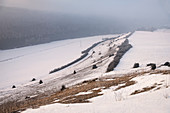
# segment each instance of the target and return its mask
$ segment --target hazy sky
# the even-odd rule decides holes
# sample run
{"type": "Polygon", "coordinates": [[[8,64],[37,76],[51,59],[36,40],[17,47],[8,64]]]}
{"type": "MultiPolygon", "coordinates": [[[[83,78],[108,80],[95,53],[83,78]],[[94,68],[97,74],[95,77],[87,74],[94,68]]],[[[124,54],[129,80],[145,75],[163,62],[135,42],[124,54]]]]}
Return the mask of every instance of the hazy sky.
{"type": "Polygon", "coordinates": [[[122,13],[123,15],[130,14],[135,14],[139,13],[143,14],[158,13],[161,11],[165,11],[166,13],[170,13],[170,0],[0,0],[2,5],[3,4],[9,6],[26,8],[33,9],[43,10],[56,11],[70,13],[81,13],[100,14],[106,13],[107,14],[113,14],[122,13]]]}
{"type": "Polygon", "coordinates": [[[86,16],[93,16],[107,18],[127,19],[136,20],[140,20],[145,21],[143,20],[163,21],[170,21],[170,0],[1,0],[0,4],[3,5],[15,7],[26,8],[34,10],[41,10],[53,12],[59,12],[64,13],[81,15],[86,16]]]}
{"type": "Polygon", "coordinates": [[[0,34],[1,34],[0,39],[13,39],[11,38],[18,39],[10,44],[8,40],[4,42],[0,41],[3,48],[10,48],[23,46],[29,45],[61,39],[80,37],[103,34],[119,33],[136,30],[137,29],[145,30],[155,28],[170,27],[170,0],[0,0],[0,34]],[[9,6],[7,8],[1,6],[9,6]],[[17,7],[15,8],[8,8],[9,7],[17,7]],[[19,38],[23,40],[18,41],[19,38]],[[37,9],[39,11],[33,11],[37,9]],[[23,10],[28,9],[30,10],[23,10]]]}

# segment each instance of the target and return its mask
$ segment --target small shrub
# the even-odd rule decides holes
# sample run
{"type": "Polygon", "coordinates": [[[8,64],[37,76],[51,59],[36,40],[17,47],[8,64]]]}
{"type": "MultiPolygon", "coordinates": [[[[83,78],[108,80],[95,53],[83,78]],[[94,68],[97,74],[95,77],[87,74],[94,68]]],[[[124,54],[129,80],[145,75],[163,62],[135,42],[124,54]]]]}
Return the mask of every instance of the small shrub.
{"type": "Polygon", "coordinates": [[[15,84],[14,86],[13,84],[12,88],[16,88],[15,84]]]}
{"type": "Polygon", "coordinates": [[[151,70],[155,70],[156,68],[156,64],[154,63],[150,63],[148,64],[147,65],[147,66],[151,66],[151,70]]]}
{"type": "Polygon", "coordinates": [[[33,78],[32,81],[35,81],[37,79],[33,78]]]}
{"type": "Polygon", "coordinates": [[[76,71],[74,70],[73,74],[76,74],[76,71]]]}
{"type": "Polygon", "coordinates": [[[94,65],[93,64],[92,69],[96,69],[97,67],[98,66],[94,65]]]}
{"type": "Polygon", "coordinates": [[[154,65],[151,65],[151,69],[154,70],[156,69],[156,64],[152,64],[154,65]]]}
{"type": "Polygon", "coordinates": [[[135,63],[133,67],[134,68],[138,68],[139,67],[139,63],[135,63]]]}
{"type": "Polygon", "coordinates": [[[66,89],[65,85],[62,85],[61,90],[62,91],[66,89]]]}
{"type": "Polygon", "coordinates": [[[165,62],[164,65],[165,66],[170,66],[170,63],[169,62],[165,62]]]}
{"type": "Polygon", "coordinates": [[[42,84],[44,82],[41,80],[40,79],[39,84],[42,84]]]}

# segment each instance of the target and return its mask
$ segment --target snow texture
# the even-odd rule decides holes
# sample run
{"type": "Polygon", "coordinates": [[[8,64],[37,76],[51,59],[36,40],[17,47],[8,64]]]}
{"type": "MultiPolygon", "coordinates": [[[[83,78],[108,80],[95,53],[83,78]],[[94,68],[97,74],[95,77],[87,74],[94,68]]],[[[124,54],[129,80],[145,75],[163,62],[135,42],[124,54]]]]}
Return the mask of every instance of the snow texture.
{"type": "Polygon", "coordinates": [[[164,63],[168,61],[170,61],[170,30],[166,30],[164,29],[162,30],[158,30],[153,32],[141,31],[137,31],[129,38],[129,42],[133,47],[123,56],[118,65],[115,69],[115,70],[119,70],[130,69],[133,67],[134,63],[139,63],[141,67],[142,66],[146,66],[149,63],[155,63],[159,65],[159,64],[164,63]]]}
{"type": "MultiPolygon", "coordinates": [[[[112,112],[121,113],[170,113],[170,108],[169,110],[170,102],[170,87],[166,88],[167,85],[170,85],[170,75],[156,74],[146,74],[143,76],[139,76],[131,79],[136,82],[135,84],[121,89],[116,91],[114,90],[119,86],[114,86],[109,89],[105,89],[102,91],[103,95],[90,99],[91,103],[79,104],[54,104],[42,106],[37,109],[28,109],[22,113],[48,113],[52,112],[56,113],[60,112],[65,113],[103,113],[114,113],[112,112]],[[146,87],[150,87],[155,85],[155,87],[149,91],[133,95],[129,95],[137,90],[140,90],[146,87]]],[[[117,71],[110,72],[102,75],[103,77],[120,75],[124,74],[149,70],[150,68],[145,66],[148,63],[153,62],[159,65],[169,60],[170,54],[170,44],[169,46],[170,38],[170,32],[167,30],[157,30],[159,31],[152,32],[140,31],[136,31],[130,38],[129,36],[130,43],[134,47],[126,53],[120,61],[120,63],[115,70],[117,71]],[[140,66],[138,69],[132,69],[134,62],[139,62],[140,66]]],[[[158,69],[169,70],[169,67],[161,67],[158,69]]]]}
{"type": "MultiPolygon", "coordinates": [[[[16,74],[20,72],[25,72],[26,75],[18,76],[9,76],[9,81],[14,81],[15,83],[16,88],[12,89],[11,87],[13,82],[8,84],[8,82],[2,81],[2,83],[6,84],[11,86],[4,87],[0,89],[0,104],[1,104],[7,101],[24,100],[26,96],[38,95],[42,94],[46,94],[48,95],[60,90],[62,85],[64,85],[67,87],[83,82],[83,81],[100,77],[103,73],[105,73],[108,66],[111,61],[113,60],[114,56],[109,57],[109,54],[115,54],[117,51],[119,46],[126,40],[126,35],[127,37],[130,33],[131,32],[123,34],[115,35],[99,36],[95,37],[82,39],[73,39],[70,44],[68,44],[62,47],[53,49],[47,49],[47,51],[38,52],[11,60],[1,62],[2,64],[5,63],[4,65],[12,66],[18,68],[18,67],[22,68],[18,70],[14,70],[12,67],[10,72],[4,66],[4,68],[8,72],[12,74],[16,74]],[[91,42],[95,42],[95,43],[99,41],[104,38],[111,38],[110,40],[106,40],[101,43],[95,47],[91,50],[89,52],[88,56],[83,59],[80,61],[66,68],[55,73],[49,74],[48,74],[51,69],[51,68],[49,68],[53,63],[54,67],[52,69],[57,68],[59,68],[55,65],[61,66],[56,63],[61,61],[61,64],[65,64],[63,63],[68,59],[66,58],[75,60],[74,56],[80,57],[81,53],[80,43],[82,45],[89,46],[86,49],[94,43],[91,42]],[[35,71],[40,72],[40,76],[39,74],[35,75],[30,74],[35,71]],[[27,64],[35,64],[30,66],[30,68],[26,69],[25,68],[27,64]],[[36,62],[34,58],[40,62],[38,66],[37,68],[36,66],[36,62]],[[92,69],[93,64],[97,65],[97,69],[92,69]],[[35,79],[36,77],[36,81],[31,81],[33,76],[35,79]],[[42,80],[43,84],[39,85],[39,81],[42,80]],[[46,59],[41,59],[44,55],[46,59]],[[74,74],[74,69],[76,72],[76,74],[74,74]],[[58,55],[60,56],[57,60],[56,58],[59,56],[58,55]],[[50,52],[47,55],[46,52],[50,52]],[[74,40],[75,40],[75,43],[73,43],[74,40]],[[62,56],[62,55],[66,55],[67,56],[62,56]],[[17,64],[11,64],[14,63],[14,62],[17,64]],[[36,69],[38,70],[34,70],[34,68],[36,69]],[[92,52],[95,51],[95,53],[92,52]],[[50,59],[47,58],[49,57],[50,59]],[[23,81],[21,80],[24,79],[23,81]],[[61,52],[61,56],[60,55],[61,52]]],[[[41,46],[47,46],[48,48],[54,43],[49,43],[51,44],[43,45],[38,45],[41,46]]],[[[38,49],[42,49],[39,46],[38,49]]],[[[71,60],[66,63],[70,63],[71,60]]],[[[21,50],[25,48],[20,48],[21,50]]],[[[13,50],[10,51],[9,53],[13,51],[13,50]]],[[[3,76],[4,78],[7,76],[3,76]]],[[[5,79],[8,80],[8,78],[5,79]]],[[[56,43],[58,42],[53,42],[56,43]]]]}
{"type": "Polygon", "coordinates": [[[55,68],[59,67],[68,63],[80,57],[81,55],[81,51],[85,50],[86,49],[93,44],[97,42],[102,40],[104,38],[111,38],[119,35],[102,35],[104,36],[99,36],[89,37],[77,39],[71,39],[62,41],[58,41],[50,43],[32,46],[14,49],[8,50],[4,50],[0,51],[0,78],[1,76],[0,83],[0,88],[5,88],[10,87],[14,84],[19,84],[31,81],[33,77],[34,78],[40,78],[48,75],[49,71],[50,71],[55,68]]]}
{"type": "Polygon", "coordinates": [[[170,103],[169,98],[170,100],[170,88],[164,88],[165,82],[162,81],[166,81],[168,75],[162,75],[158,74],[156,75],[147,75],[139,77],[132,79],[137,82],[136,84],[122,89],[117,91],[113,91],[116,87],[116,86],[109,89],[103,90],[103,95],[95,98],[91,99],[92,103],[78,104],[55,104],[43,106],[37,109],[29,109],[23,112],[24,113],[48,113],[52,112],[57,113],[62,111],[62,113],[68,113],[72,112],[79,113],[85,113],[83,112],[90,113],[114,113],[112,112],[121,113],[169,113],[170,111],[169,107],[170,103]],[[162,86],[161,84],[162,89],[158,90],[155,90],[156,88],[150,91],[131,96],[129,94],[136,90],[138,90],[145,87],[154,85],[155,83],[160,84],[161,82],[162,86]]]}

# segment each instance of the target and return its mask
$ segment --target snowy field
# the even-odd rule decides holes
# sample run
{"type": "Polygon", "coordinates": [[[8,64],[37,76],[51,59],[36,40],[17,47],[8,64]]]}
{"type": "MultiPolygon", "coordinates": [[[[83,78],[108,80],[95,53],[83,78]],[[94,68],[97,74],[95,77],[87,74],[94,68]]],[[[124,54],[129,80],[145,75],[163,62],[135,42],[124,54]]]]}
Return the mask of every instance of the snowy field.
{"type": "Polygon", "coordinates": [[[133,67],[134,63],[138,63],[142,66],[146,66],[146,64],[151,63],[155,63],[159,65],[162,63],[169,61],[170,61],[170,30],[162,29],[163,30],[158,30],[153,32],[145,31],[136,31],[129,39],[129,43],[134,47],[128,51],[122,58],[119,64],[115,69],[116,70],[125,70],[129,69],[133,67]]]}
{"type": "MultiPolygon", "coordinates": [[[[89,41],[92,39],[88,38],[87,39],[87,45],[91,43],[88,47],[92,45],[93,43],[100,42],[102,43],[100,43],[88,52],[88,56],[79,61],[72,65],[60,71],[50,74],[48,74],[48,72],[58,67],[54,67],[48,70],[47,74],[43,76],[37,76],[35,81],[31,81],[32,79],[29,75],[25,76],[25,81],[22,82],[20,78],[16,79],[20,82],[13,84],[17,87],[15,88],[11,88],[12,84],[8,87],[0,89],[0,104],[2,104],[1,108],[6,102],[19,100],[21,101],[25,101],[26,96],[33,97],[38,97],[42,95],[50,95],[61,90],[62,85],[64,85],[67,87],[80,83],[86,80],[92,79],[100,77],[104,73],[105,73],[108,67],[108,66],[113,60],[119,48],[127,39],[127,37],[131,35],[131,32],[123,34],[98,37],[98,39],[92,43],[89,41]],[[101,40],[103,38],[111,38],[111,39],[103,41],[101,42],[101,40]],[[43,82],[44,83],[40,84],[39,85],[40,78],[43,82]],[[95,64],[98,68],[92,69],[95,64]],[[74,69],[76,72],[76,74],[74,74],[74,69]],[[30,78],[26,80],[27,76],[28,77],[30,78]]],[[[78,40],[78,45],[74,44],[69,46],[71,47],[66,49],[70,51],[76,50],[75,45],[78,49],[84,42],[86,42],[81,40],[81,44],[78,40]]],[[[64,61],[64,57],[61,56],[60,59],[56,59],[57,54],[56,56],[52,56],[52,58],[55,57],[53,61],[64,61]]],[[[35,57],[41,54],[35,53],[34,57],[31,57],[33,55],[28,55],[30,59],[30,62],[35,63],[31,61],[35,57]]],[[[74,52],[70,52],[70,54],[67,54],[67,51],[65,51],[68,56],[69,59],[69,55],[73,55],[74,57],[74,52]]],[[[81,51],[83,50],[81,50],[76,54],[80,54],[77,57],[81,56],[81,51]]],[[[8,60],[6,62],[15,61],[15,57],[14,59],[8,60]]],[[[20,63],[22,64],[21,60],[16,66],[21,66],[20,63]]],[[[33,70],[27,71],[27,68],[24,72],[29,73],[33,70]]],[[[46,64],[42,65],[42,67],[46,65],[47,69],[49,64],[46,64]]],[[[41,55],[46,55],[43,50],[41,55]]],[[[63,51],[59,51],[54,53],[58,54],[63,51]]],[[[37,68],[41,68],[41,63],[40,62],[39,67],[34,67],[37,68]]],[[[70,64],[71,60],[67,62],[70,64]]],[[[59,49],[64,50],[62,47],[59,49]]],[[[17,72],[13,70],[13,73],[17,72]]],[[[39,70],[40,73],[43,70],[39,70]]],[[[18,59],[22,58],[23,57],[19,57],[18,59]]],[[[28,61],[23,60],[27,63],[28,61]]],[[[45,59],[48,60],[48,57],[45,59]]],[[[32,68],[34,68],[33,64],[32,68]]],[[[46,50],[49,51],[49,49],[46,50]]],[[[74,60],[78,58],[73,59],[74,60]]]]}
{"type": "Polygon", "coordinates": [[[62,111],[62,113],[115,113],[113,112],[120,113],[169,113],[170,111],[169,107],[170,105],[170,88],[166,88],[164,87],[165,83],[161,81],[166,81],[168,75],[164,75],[156,74],[154,75],[147,75],[139,77],[134,78],[133,80],[137,82],[136,84],[128,87],[122,88],[121,90],[115,91],[116,87],[112,87],[109,89],[103,90],[102,93],[104,95],[90,99],[91,103],[79,104],[54,104],[43,106],[37,109],[29,109],[23,112],[24,113],[49,113],[53,112],[54,113],[58,113],[62,111]],[[134,95],[129,95],[136,90],[146,87],[154,85],[155,83],[160,84],[161,84],[162,89],[156,91],[157,87],[147,92],[141,93],[134,95]]]}
{"type": "Polygon", "coordinates": [[[23,83],[28,82],[34,77],[36,78],[40,78],[48,75],[49,71],[53,69],[61,66],[71,62],[72,61],[80,57],[81,56],[81,52],[89,47],[93,44],[100,41],[104,38],[110,38],[118,36],[119,35],[102,35],[104,36],[84,37],[86,38],[72,39],[66,40],[53,42],[45,44],[38,45],[20,48],[13,49],[9,50],[1,50],[0,53],[0,88],[3,88],[10,87],[14,84],[19,84],[23,83]]]}
{"type": "MultiPolygon", "coordinates": [[[[102,92],[103,95],[90,99],[91,103],[77,104],[54,104],[42,106],[37,109],[28,109],[22,113],[48,113],[52,112],[56,113],[60,112],[65,113],[111,113],[115,112],[118,113],[170,113],[170,74],[163,74],[159,73],[155,74],[147,73],[140,76],[138,76],[132,79],[135,83],[135,84],[122,88],[119,90],[114,90],[120,86],[114,86],[107,89],[103,89],[102,92]],[[136,91],[141,91],[149,87],[153,88],[148,91],[146,91],[132,95],[136,91]]],[[[117,74],[122,75],[128,73],[140,72],[150,70],[150,68],[145,65],[151,62],[155,63],[159,65],[165,63],[166,61],[170,61],[170,34],[169,30],[159,30],[154,32],[140,31],[136,31],[130,38],[129,36],[130,43],[134,47],[124,55],[115,71],[111,72],[107,74],[103,74],[103,77],[112,76],[114,77],[117,74]],[[134,62],[139,62],[142,66],[138,69],[132,69],[134,62]]],[[[161,67],[155,70],[170,70],[170,67],[161,67]]],[[[89,91],[87,92],[81,92],[85,94],[91,93],[89,91]]]]}

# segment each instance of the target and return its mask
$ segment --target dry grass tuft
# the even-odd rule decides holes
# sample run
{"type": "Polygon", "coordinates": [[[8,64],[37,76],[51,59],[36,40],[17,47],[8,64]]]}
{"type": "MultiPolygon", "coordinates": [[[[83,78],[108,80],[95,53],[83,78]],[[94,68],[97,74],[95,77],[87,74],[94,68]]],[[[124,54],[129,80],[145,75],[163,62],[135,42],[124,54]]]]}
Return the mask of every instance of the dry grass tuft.
{"type": "Polygon", "coordinates": [[[170,70],[153,70],[155,71],[151,71],[150,74],[161,74],[165,75],[170,74],[170,70]]]}
{"type": "Polygon", "coordinates": [[[141,90],[136,90],[132,93],[130,94],[133,95],[145,92],[149,91],[156,87],[155,84],[154,86],[148,87],[146,87],[141,90]]]}
{"type": "Polygon", "coordinates": [[[122,86],[120,86],[114,90],[116,91],[122,88],[124,88],[135,84],[137,82],[133,81],[129,81],[127,82],[126,83],[126,84],[122,86]]]}
{"type": "Polygon", "coordinates": [[[88,99],[98,96],[100,96],[104,94],[99,94],[100,91],[101,93],[101,89],[97,90],[93,90],[93,92],[89,94],[85,94],[79,95],[76,96],[76,95],[69,96],[65,98],[59,100],[58,103],[62,103],[66,104],[73,103],[85,103],[90,102],[88,99]]]}

